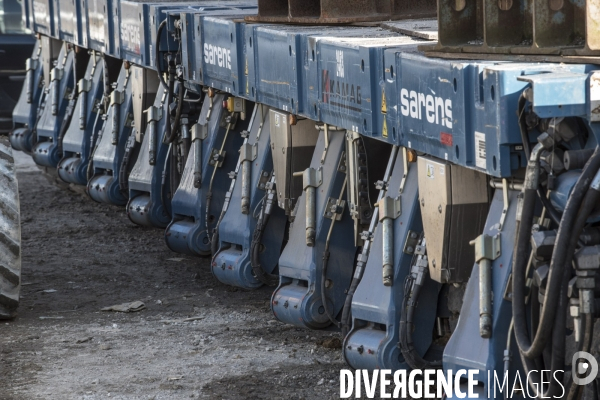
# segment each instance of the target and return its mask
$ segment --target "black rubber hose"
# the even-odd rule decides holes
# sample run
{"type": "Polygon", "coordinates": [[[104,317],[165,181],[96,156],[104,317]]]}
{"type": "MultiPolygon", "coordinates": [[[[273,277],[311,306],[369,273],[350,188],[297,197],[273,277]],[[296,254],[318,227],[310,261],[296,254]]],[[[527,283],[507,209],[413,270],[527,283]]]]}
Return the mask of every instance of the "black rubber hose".
{"type": "Polygon", "coordinates": [[[164,27],[166,26],[167,21],[165,18],[159,25],[156,36],[155,57],[155,62],[160,83],[163,85],[164,89],[168,89],[167,83],[165,81],[160,66],[161,66],[160,61],[160,41],[164,27]]]}
{"type": "Polygon", "coordinates": [[[544,370],[549,370],[544,366],[540,367],[539,363],[520,354],[526,374],[529,377],[528,382],[536,397],[541,398],[554,398],[560,394],[563,390],[560,384],[564,378],[565,360],[566,344],[565,340],[566,334],[566,323],[569,300],[567,294],[569,280],[571,273],[571,269],[565,269],[565,272],[560,290],[559,303],[552,331],[551,354],[550,370],[552,375],[547,390],[543,392],[539,391],[542,387],[542,382],[548,382],[548,380],[543,379],[541,375],[544,370]]]}
{"type": "MultiPolygon", "coordinates": [[[[328,249],[324,251],[322,260],[323,262],[322,268],[320,290],[321,300],[323,304],[324,309],[328,318],[332,324],[334,324],[337,328],[341,328],[341,322],[336,320],[334,316],[330,312],[328,308],[325,283],[326,281],[326,275],[329,257],[330,253],[328,249]]],[[[331,222],[334,223],[334,221],[331,222]]]]}
{"type": "Polygon", "coordinates": [[[265,199],[261,213],[261,214],[254,232],[250,250],[251,258],[251,263],[254,274],[259,281],[268,286],[277,286],[279,282],[279,276],[277,275],[267,273],[262,267],[260,263],[260,246],[266,225],[267,225],[270,215],[265,211],[267,200],[265,199]]]}
{"type": "MultiPolygon", "coordinates": [[[[351,307],[354,295],[359,284],[362,278],[362,273],[360,277],[353,277],[352,281],[347,294],[343,308],[341,321],[341,325],[342,337],[345,338],[348,334],[350,330],[351,311],[351,307]]],[[[363,269],[364,272],[364,266],[363,269]]]]}
{"type": "Polygon", "coordinates": [[[533,340],[529,337],[526,317],[525,292],[526,270],[529,258],[529,237],[530,239],[537,193],[532,189],[524,189],[521,221],[517,223],[517,231],[516,242],[513,260],[513,300],[512,305],[514,324],[515,337],[520,350],[526,358],[534,359],[541,354],[549,339],[559,299],[559,290],[564,269],[568,256],[568,244],[571,238],[576,243],[581,231],[574,231],[575,221],[584,197],[594,176],[600,168],[600,152],[597,148],[584,169],[569,198],[559,226],[551,262],[546,291],[546,296],[540,318],[540,325],[533,340]]]}
{"type": "Polygon", "coordinates": [[[403,356],[407,364],[413,369],[429,369],[433,368],[437,369],[442,368],[442,360],[431,361],[427,361],[418,354],[414,346],[412,334],[414,330],[414,325],[413,320],[422,287],[422,285],[412,285],[413,279],[409,275],[405,281],[405,296],[403,302],[400,323],[400,348],[403,356]]]}
{"type": "Polygon", "coordinates": [[[531,152],[530,145],[527,128],[526,119],[525,108],[527,100],[525,96],[525,92],[523,92],[520,97],[518,101],[518,120],[520,131],[521,139],[523,144],[523,148],[525,153],[526,159],[529,160],[531,152]]]}
{"type": "Polygon", "coordinates": [[[171,66],[169,66],[169,79],[167,97],[167,112],[165,118],[166,119],[165,124],[165,134],[164,138],[167,140],[163,141],[168,144],[172,143],[174,139],[174,135],[171,128],[172,128],[171,121],[171,116],[169,110],[170,105],[172,102],[175,89],[175,80],[174,74],[171,73],[171,66]]]}
{"type": "Polygon", "coordinates": [[[175,119],[172,126],[169,126],[168,139],[168,143],[171,143],[175,141],[179,129],[181,116],[182,114],[184,99],[184,90],[183,83],[184,82],[180,81],[178,87],[179,91],[178,92],[178,103],[176,111],[175,119]]]}
{"type": "Polygon", "coordinates": [[[556,210],[540,187],[537,192],[539,197],[542,204],[546,210],[548,215],[554,224],[558,225],[562,217],[562,213],[556,210]]]}

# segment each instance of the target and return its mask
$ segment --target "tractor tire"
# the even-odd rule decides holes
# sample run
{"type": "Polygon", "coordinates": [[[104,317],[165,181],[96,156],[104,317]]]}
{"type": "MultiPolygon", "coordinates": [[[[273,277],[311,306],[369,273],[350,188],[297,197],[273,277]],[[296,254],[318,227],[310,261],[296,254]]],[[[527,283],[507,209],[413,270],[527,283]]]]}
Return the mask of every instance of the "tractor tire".
{"type": "Polygon", "coordinates": [[[21,276],[21,240],[19,194],[14,160],[10,143],[8,137],[0,135],[0,319],[10,319],[15,317],[17,308],[19,304],[19,296],[21,276]]]}

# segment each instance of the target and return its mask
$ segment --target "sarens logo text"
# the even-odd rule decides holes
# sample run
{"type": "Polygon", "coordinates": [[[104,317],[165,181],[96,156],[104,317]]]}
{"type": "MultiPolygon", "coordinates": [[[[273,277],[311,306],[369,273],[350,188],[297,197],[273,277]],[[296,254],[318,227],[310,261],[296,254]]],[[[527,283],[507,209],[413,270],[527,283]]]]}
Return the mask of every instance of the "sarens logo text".
{"type": "Polygon", "coordinates": [[[140,28],[139,26],[122,22],[120,28],[121,38],[124,46],[139,53],[141,45],[140,28]]]}
{"type": "Polygon", "coordinates": [[[401,111],[402,115],[415,119],[424,120],[432,124],[438,124],[452,129],[452,100],[439,97],[429,94],[420,93],[413,90],[411,91],[403,88],[400,93],[401,107],[401,111]]]}
{"type": "Polygon", "coordinates": [[[221,47],[206,43],[205,42],[203,50],[204,58],[204,62],[209,64],[216,65],[223,68],[231,69],[231,50],[226,48],[221,47]]]}

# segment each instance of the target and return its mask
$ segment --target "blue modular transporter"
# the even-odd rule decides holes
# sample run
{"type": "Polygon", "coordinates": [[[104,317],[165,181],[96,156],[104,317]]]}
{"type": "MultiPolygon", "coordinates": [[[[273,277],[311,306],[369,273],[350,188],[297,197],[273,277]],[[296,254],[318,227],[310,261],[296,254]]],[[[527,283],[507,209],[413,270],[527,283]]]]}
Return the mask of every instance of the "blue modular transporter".
{"type": "Polygon", "coordinates": [[[332,15],[329,7],[340,0],[315,0],[300,8],[297,2],[210,1],[182,2],[28,0],[25,4],[25,25],[40,36],[41,48],[28,63],[28,81],[14,114],[16,129],[11,139],[15,149],[30,150],[37,164],[57,168],[65,180],[85,185],[93,200],[125,206],[133,223],[165,228],[165,242],[174,252],[211,257],[211,271],[223,283],[249,289],[272,285],[271,309],[278,320],[300,327],[340,329],[347,365],[357,369],[477,369],[481,393],[489,394],[488,373],[528,374],[534,395],[560,397],[560,387],[568,388],[563,397],[578,398],[586,389],[569,373],[550,385],[538,370],[563,371],[574,349],[590,352],[600,290],[596,290],[600,239],[596,205],[600,200],[600,66],[600,44],[593,2],[533,2],[529,8],[515,3],[438,1],[438,20],[376,21],[376,16],[425,15],[436,10],[430,2],[382,1],[388,11],[354,17],[350,6],[340,15],[332,15]],[[115,60],[111,73],[100,73],[100,59],[115,60]]]}

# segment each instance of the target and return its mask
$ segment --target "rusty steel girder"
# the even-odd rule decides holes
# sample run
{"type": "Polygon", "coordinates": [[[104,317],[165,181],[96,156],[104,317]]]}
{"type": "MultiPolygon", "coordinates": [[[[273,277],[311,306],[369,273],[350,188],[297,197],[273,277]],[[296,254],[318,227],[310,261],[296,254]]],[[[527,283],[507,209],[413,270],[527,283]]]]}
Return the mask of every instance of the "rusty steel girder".
{"type": "Polygon", "coordinates": [[[364,22],[412,18],[433,17],[436,13],[436,0],[258,0],[258,16],[246,16],[246,21],[257,22],[312,24],[344,24],[358,22],[364,22]]]}
{"type": "Polygon", "coordinates": [[[421,48],[425,51],[475,53],[527,55],[587,56],[600,56],[600,0],[585,0],[581,1],[565,0],[438,0],[439,41],[437,45],[421,48]]]}

